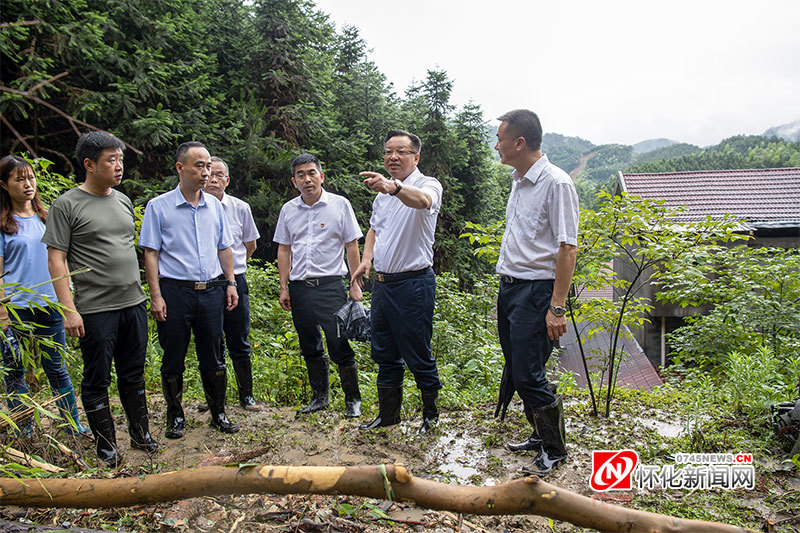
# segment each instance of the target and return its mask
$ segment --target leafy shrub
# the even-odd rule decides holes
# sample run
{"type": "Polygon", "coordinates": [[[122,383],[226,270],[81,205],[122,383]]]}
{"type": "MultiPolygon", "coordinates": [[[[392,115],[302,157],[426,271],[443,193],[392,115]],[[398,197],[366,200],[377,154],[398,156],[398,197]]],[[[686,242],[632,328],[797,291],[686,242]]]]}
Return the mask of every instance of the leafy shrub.
{"type": "Polygon", "coordinates": [[[782,361],[768,346],[763,346],[752,353],[733,351],[729,353],[724,368],[725,380],[722,388],[730,399],[732,409],[736,412],[744,412],[758,417],[766,412],[770,404],[793,397],[793,391],[800,377],[800,361],[782,361]]]}

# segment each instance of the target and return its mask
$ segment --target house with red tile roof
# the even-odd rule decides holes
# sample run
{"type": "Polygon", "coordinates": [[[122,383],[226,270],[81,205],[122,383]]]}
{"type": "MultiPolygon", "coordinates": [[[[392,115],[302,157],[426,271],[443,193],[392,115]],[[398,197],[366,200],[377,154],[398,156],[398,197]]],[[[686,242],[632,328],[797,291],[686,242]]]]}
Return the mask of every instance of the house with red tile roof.
{"type": "MultiPolygon", "coordinates": [[[[754,237],[746,243],[750,246],[765,246],[785,248],[800,248],[800,168],[773,168],[767,169],[718,170],[639,174],[619,173],[615,193],[624,192],[647,199],[663,201],[667,207],[682,207],[683,211],[676,218],[676,222],[689,223],[702,220],[709,215],[716,220],[730,214],[740,225],[739,231],[754,237]]],[[[666,366],[669,349],[665,335],[683,324],[683,317],[703,312],[702,308],[685,308],[656,301],[654,288],[648,284],[642,288],[641,296],[649,297],[654,308],[648,317],[652,322],[633,334],[650,360],[655,365],[666,366]]],[[[630,266],[622,259],[615,261],[614,269],[619,277],[630,279],[630,266]]]]}

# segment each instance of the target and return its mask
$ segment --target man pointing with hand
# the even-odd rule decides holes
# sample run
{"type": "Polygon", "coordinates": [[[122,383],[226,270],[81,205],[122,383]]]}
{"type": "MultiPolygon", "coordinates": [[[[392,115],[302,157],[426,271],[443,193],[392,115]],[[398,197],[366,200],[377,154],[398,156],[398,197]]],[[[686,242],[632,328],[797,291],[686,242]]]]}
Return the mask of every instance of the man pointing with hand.
{"type": "Polygon", "coordinates": [[[420,157],[421,141],[418,136],[403,130],[391,130],[386,137],[384,166],[392,178],[390,180],[375,172],[361,172],[365,184],[378,194],[374,201],[369,230],[365,239],[363,258],[351,281],[356,283],[362,274],[368,276],[374,258],[377,282],[373,291],[371,312],[372,328],[371,355],[379,367],[377,380],[379,407],[378,417],[372,423],[361,425],[362,430],[399,424],[402,401],[402,387],[405,365],[411,370],[422,396],[423,420],[419,432],[427,432],[438,422],[437,397],[441,384],[436,363],[431,354],[432,327],[436,280],[432,270],[434,233],[442,198],[442,186],[435,178],[423,175],[417,167],[420,157]]]}

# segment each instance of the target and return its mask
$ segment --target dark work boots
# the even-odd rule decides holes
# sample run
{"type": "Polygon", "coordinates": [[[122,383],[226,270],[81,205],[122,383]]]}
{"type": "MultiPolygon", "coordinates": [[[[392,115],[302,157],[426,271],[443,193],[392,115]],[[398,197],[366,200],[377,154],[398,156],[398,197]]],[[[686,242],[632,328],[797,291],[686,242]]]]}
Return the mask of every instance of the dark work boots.
{"type": "Polygon", "coordinates": [[[358,380],[358,368],[356,364],[344,367],[339,366],[339,371],[345,402],[345,417],[350,418],[357,418],[361,416],[361,397],[358,380]]]}
{"type": "Polygon", "coordinates": [[[426,433],[430,431],[438,424],[439,416],[438,410],[436,405],[436,401],[439,393],[438,388],[434,390],[421,390],[422,406],[423,422],[419,429],[419,433],[426,433]]]}
{"type": "Polygon", "coordinates": [[[108,401],[108,395],[107,392],[99,394],[82,394],[82,401],[89,425],[93,434],[97,456],[109,467],[116,468],[121,464],[123,459],[117,450],[115,428],[108,401]]]}
{"type": "Polygon", "coordinates": [[[251,360],[249,357],[243,359],[231,360],[237,384],[240,404],[244,409],[252,411],[260,411],[261,409],[257,404],[253,396],[253,390],[252,367],[251,360]]]}
{"type": "Polygon", "coordinates": [[[120,398],[128,420],[131,447],[152,454],[158,450],[158,444],[152,437],[149,431],[149,422],[145,388],[143,383],[139,385],[129,386],[119,385],[120,398]]]}
{"type": "Polygon", "coordinates": [[[165,437],[169,439],[178,439],[183,437],[185,433],[185,419],[182,407],[183,377],[181,374],[162,374],[162,383],[163,393],[166,404],[166,430],[165,437]]]}
{"type": "Polygon", "coordinates": [[[511,452],[526,451],[537,451],[541,449],[542,442],[536,430],[536,426],[533,411],[535,410],[527,404],[524,404],[524,412],[527,419],[533,429],[531,435],[526,441],[515,443],[508,443],[507,447],[511,452]]]}
{"type": "Polygon", "coordinates": [[[402,391],[402,386],[378,386],[377,389],[379,405],[379,412],[378,417],[369,423],[360,425],[360,430],[369,430],[381,427],[391,426],[397,424],[401,421],[400,414],[403,394],[402,391]]]}
{"type": "Polygon", "coordinates": [[[328,357],[324,356],[323,357],[307,358],[305,360],[309,378],[309,383],[313,392],[312,400],[308,405],[298,410],[298,414],[306,414],[325,409],[329,406],[330,402],[329,397],[329,361],[328,357]]]}
{"type": "Polygon", "coordinates": [[[533,409],[533,414],[536,432],[542,440],[541,451],[532,464],[522,468],[524,473],[536,475],[542,477],[550,473],[562,463],[566,461],[568,455],[565,439],[562,396],[558,395],[553,403],[544,407],[533,409]]]}
{"type": "Polygon", "coordinates": [[[236,433],[240,429],[227,418],[225,411],[227,380],[225,367],[208,371],[201,371],[201,378],[207,402],[211,416],[211,426],[224,433],[236,433]]]}

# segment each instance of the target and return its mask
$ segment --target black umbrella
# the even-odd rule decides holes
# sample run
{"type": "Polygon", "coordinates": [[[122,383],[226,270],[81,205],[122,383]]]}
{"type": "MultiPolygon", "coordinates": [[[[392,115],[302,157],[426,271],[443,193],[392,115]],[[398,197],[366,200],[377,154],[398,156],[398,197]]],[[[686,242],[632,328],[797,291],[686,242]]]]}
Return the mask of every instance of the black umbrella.
{"type": "Polygon", "coordinates": [[[505,417],[508,407],[516,391],[508,364],[505,362],[499,390],[499,397],[494,415],[495,417],[500,416],[500,420],[503,421],[505,417]]]}

